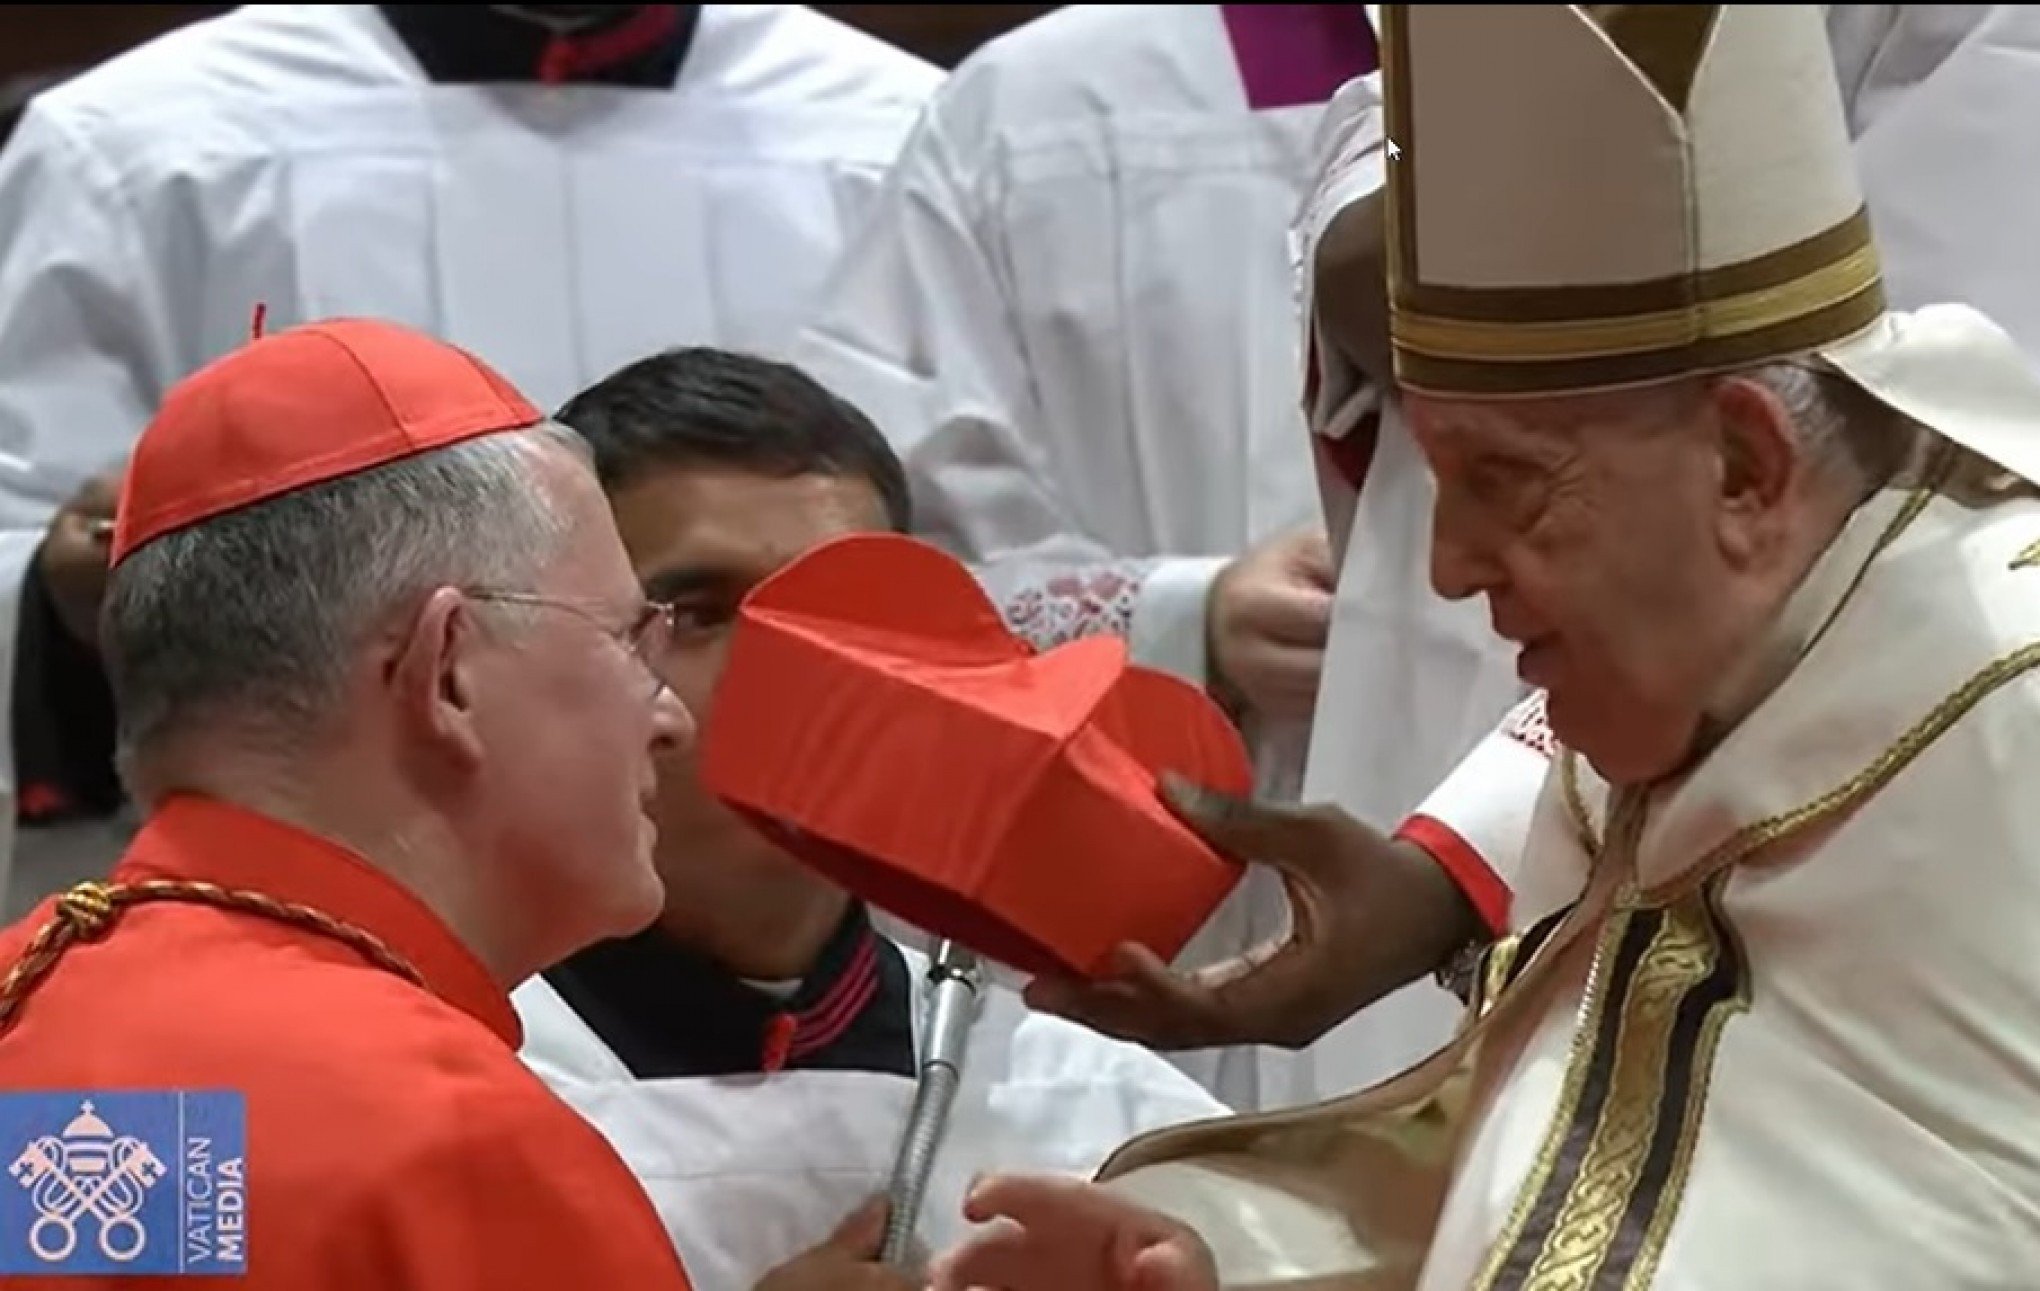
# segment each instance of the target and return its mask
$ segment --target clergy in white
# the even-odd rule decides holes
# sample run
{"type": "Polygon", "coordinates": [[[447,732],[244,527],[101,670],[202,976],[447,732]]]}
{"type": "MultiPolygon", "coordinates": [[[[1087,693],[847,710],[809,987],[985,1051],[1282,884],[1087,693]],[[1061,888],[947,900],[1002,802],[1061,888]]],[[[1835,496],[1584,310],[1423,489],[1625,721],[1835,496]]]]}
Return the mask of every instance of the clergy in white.
{"type": "MultiPolygon", "coordinates": [[[[1512,873],[1520,932],[1493,944],[1469,984],[1469,1020],[1446,1048],[1391,1082],[1321,1108],[1164,1132],[1133,1142],[1090,1187],[1004,1179],[979,1190],[973,1210],[1018,1219],[955,1253],[936,1285],[1038,1288],[1330,1285],[1447,1291],[1596,1286],[1715,1291],[1749,1287],[2016,1287],[2040,1267],[2040,974],[2030,935],[2040,916],[2040,802],[2022,788],[2040,731],[2040,373],[2003,330],[1966,305],[1889,309],[1819,6],[1387,6],[1388,208],[1391,344],[1412,434],[1437,482],[1433,576],[1442,595],[1482,599],[1535,687],[1554,747],[1512,873]]],[[[1380,838],[1342,814],[1190,803],[1209,831],[1304,876],[1319,930],[1354,922],[1326,901],[1327,880],[1387,863],[1380,838]]]]}
{"type": "Polygon", "coordinates": [[[77,496],[94,474],[116,468],[167,386],[246,339],[258,304],[273,329],[314,317],[373,315],[412,325],[481,353],[542,405],[551,405],[632,357],[681,341],[783,350],[940,72],[804,6],[486,6],[252,5],[165,35],[35,98],[0,159],[0,644],[12,738],[0,752],[1,829],[26,816],[14,905],[101,870],[127,832],[110,757],[111,709],[92,640],[111,490],[77,496]]]}
{"type": "MultiPolygon", "coordinates": [[[[1313,142],[1325,101],[1343,81],[1376,71],[1375,37],[1364,5],[1070,5],[992,42],[961,65],[931,103],[797,350],[802,365],[871,413],[907,461],[920,532],[974,564],[1015,628],[1042,646],[1097,631],[1126,634],[1136,660],[1213,687],[1245,725],[1264,792],[1295,795],[1326,628],[1331,575],[1297,398],[1295,278],[1288,229],[1313,172],[1313,142]]],[[[1362,1079],[1362,1068],[1320,1072],[1313,1056],[1238,1048],[1175,1055],[1182,1065],[1237,1106],[1294,1104],[1362,1079]]],[[[1254,875],[1179,958],[1187,964],[1232,954],[1286,926],[1278,882],[1254,875]]]]}
{"type": "MultiPolygon", "coordinates": [[[[749,1291],[761,1277],[821,1245],[868,1197],[884,1191],[914,1096],[928,974],[925,958],[874,930],[865,910],[705,795],[684,755],[660,766],[657,860],[667,891],[665,914],[651,931],[579,954],[516,993],[529,1065],[608,1136],[651,1194],[700,1291],[749,1291]]],[[[904,529],[910,515],[904,474],[883,437],[858,411],[793,368],[751,356],[700,348],[658,354],[625,368],[569,402],[559,418],[585,435],[646,596],[671,607],[674,647],[661,672],[700,720],[708,720],[734,614],[748,588],[816,544],[854,532],[904,529]]],[[[936,1249],[956,1239],[967,1181],[990,1168],[1030,1168],[1084,1177],[1128,1134],[1225,1112],[1200,1085],[1154,1054],[1027,1008],[1011,990],[991,985],[971,1031],[959,1092],[922,1209],[921,1242],[936,1249]]],[[[803,1285],[848,1286],[846,1267],[872,1256],[837,1244],[810,1263],[803,1285]]]]}

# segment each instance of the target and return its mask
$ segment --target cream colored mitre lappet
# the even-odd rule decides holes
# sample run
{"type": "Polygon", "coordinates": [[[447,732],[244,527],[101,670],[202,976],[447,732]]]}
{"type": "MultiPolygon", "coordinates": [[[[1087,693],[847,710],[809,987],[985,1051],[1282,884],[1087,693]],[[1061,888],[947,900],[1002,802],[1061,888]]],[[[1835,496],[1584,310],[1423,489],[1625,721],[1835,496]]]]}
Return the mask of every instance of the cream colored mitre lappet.
{"type": "MultiPolygon", "coordinates": [[[[1517,399],[1618,388],[1794,359],[1829,364],[1893,407],[2026,479],[2040,481],[2040,378],[2005,334],[1973,309],[1949,304],[1902,315],[1888,311],[1819,6],[1563,6],[1383,5],[1386,188],[1377,202],[1354,183],[1314,219],[1316,295],[1346,291],[1386,309],[1394,378],[1402,388],[1458,398],[1517,399]]],[[[1600,915],[1613,879],[1602,874],[1497,1001],[1440,1053],[1378,1087],[1325,1104],[1168,1130],[1130,1142],[1099,1173],[1108,1186],[1191,1223],[1213,1246],[1225,1286],[1383,1291],[1415,1286],[1446,1191],[1476,1044],[1497,1019],[1533,1004],[1600,915]]],[[[1371,167],[1358,145],[1332,164],[1371,167]]],[[[1369,328],[1350,325],[1360,368],[1369,328]]]]}

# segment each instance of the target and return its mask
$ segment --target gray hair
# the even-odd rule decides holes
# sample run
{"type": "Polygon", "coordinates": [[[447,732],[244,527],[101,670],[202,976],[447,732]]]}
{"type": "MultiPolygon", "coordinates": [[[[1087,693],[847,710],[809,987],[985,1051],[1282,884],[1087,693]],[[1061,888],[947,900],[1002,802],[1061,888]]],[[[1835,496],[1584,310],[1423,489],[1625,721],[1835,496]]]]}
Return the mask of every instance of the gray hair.
{"type": "Polygon", "coordinates": [[[519,585],[535,577],[557,550],[565,523],[534,469],[533,447],[542,441],[569,447],[587,461],[587,446],[565,427],[547,424],[532,432],[488,435],[285,495],[157,538],[126,557],[111,573],[101,622],[109,677],[118,700],[123,768],[160,740],[220,723],[280,750],[323,726],[335,712],[347,671],[361,646],[390,617],[440,585],[519,585]]]}
{"type": "Polygon", "coordinates": [[[1818,467],[1839,467],[1848,473],[1852,483],[1870,492],[1891,483],[1911,462],[1922,440],[1921,426],[1869,394],[1839,373],[1796,362],[1779,362],[1743,373],[1776,394],[1790,415],[1801,446],[1818,467]]]}

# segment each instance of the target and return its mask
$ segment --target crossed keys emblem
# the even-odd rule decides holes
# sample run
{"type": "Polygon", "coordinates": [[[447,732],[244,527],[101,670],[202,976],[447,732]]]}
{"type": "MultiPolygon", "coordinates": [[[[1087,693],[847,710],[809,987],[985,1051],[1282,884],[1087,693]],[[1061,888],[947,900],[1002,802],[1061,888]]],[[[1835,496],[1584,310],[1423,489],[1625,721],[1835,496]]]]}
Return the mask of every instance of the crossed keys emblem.
{"type": "Polygon", "coordinates": [[[29,1231],[29,1247],[44,1261],[55,1264],[68,1258],[76,1247],[80,1220],[88,1215],[98,1221],[98,1248],[108,1260],[125,1263],[142,1254],[148,1237],[137,1215],[149,1189],[165,1175],[167,1169],[147,1145],[133,1136],[115,1135],[87,1101],[61,1137],[46,1135],[32,1141],[10,1167],[10,1172],[28,1191],[37,1216],[29,1231]]]}

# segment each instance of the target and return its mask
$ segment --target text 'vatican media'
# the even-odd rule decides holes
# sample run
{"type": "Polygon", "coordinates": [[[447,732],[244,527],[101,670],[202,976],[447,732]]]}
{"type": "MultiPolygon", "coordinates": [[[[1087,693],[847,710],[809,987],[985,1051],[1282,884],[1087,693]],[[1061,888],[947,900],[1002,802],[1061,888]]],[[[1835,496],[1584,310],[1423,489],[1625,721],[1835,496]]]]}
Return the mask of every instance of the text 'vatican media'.
{"type": "Polygon", "coordinates": [[[245,1099],[235,1091],[102,1090],[0,1093],[0,1161],[7,1162],[7,1178],[0,1181],[0,1275],[54,1274],[231,1276],[246,1273],[248,1208],[245,1099]]]}

